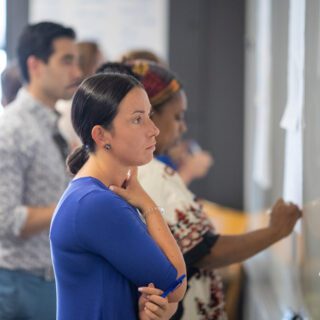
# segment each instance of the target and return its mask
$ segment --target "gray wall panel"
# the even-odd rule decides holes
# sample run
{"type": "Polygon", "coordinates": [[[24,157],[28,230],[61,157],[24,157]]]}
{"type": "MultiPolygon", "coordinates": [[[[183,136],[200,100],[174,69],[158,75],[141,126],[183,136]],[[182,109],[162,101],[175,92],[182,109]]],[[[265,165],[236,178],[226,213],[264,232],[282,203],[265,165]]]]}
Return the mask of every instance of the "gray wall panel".
{"type": "Polygon", "coordinates": [[[211,151],[215,159],[215,165],[206,178],[192,184],[191,188],[198,195],[224,205],[241,209],[243,205],[243,164],[244,88],[244,36],[245,14],[245,1],[217,0],[212,1],[170,0],[169,55],[170,65],[180,76],[185,85],[189,101],[189,109],[187,118],[189,127],[189,136],[199,141],[203,148],[211,151]]]}

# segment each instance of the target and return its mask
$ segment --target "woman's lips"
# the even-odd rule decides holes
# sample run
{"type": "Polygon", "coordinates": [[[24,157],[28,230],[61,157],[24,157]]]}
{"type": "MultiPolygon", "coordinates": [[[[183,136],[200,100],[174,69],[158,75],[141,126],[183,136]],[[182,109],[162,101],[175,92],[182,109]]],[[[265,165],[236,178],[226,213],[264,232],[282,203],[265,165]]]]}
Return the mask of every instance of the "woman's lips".
{"type": "Polygon", "coordinates": [[[145,149],[148,149],[146,150],[155,149],[156,145],[157,144],[153,144],[145,149]]]}

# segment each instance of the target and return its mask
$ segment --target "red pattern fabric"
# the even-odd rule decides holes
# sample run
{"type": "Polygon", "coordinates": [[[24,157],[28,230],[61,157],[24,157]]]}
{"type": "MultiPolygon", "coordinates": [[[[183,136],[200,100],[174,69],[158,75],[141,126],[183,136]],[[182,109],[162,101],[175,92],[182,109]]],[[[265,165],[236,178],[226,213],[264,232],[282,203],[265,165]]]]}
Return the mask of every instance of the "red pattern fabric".
{"type": "MultiPolygon", "coordinates": [[[[156,160],[147,165],[139,168],[139,179],[143,187],[159,206],[164,207],[165,211],[165,217],[172,232],[183,254],[185,255],[192,250],[197,250],[197,246],[203,242],[206,233],[210,232],[215,234],[215,228],[194,195],[189,191],[177,173],[171,168],[156,160]]],[[[222,281],[214,270],[199,269],[188,281],[189,288],[183,301],[182,305],[184,312],[181,320],[227,320],[225,309],[222,281]]]]}

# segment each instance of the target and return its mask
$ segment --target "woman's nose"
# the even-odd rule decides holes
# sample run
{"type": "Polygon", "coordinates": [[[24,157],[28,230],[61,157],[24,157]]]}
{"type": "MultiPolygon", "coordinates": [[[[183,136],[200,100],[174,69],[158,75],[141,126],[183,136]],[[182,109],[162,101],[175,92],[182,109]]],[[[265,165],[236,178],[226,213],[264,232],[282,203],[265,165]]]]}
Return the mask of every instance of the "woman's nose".
{"type": "Polygon", "coordinates": [[[158,136],[160,132],[160,131],[153,121],[150,119],[151,131],[153,136],[158,136]]]}
{"type": "Polygon", "coordinates": [[[158,127],[154,124],[153,123],[154,127],[154,133],[155,131],[154,135],[157,136],[159,135],[160,131],[158,127]]]}

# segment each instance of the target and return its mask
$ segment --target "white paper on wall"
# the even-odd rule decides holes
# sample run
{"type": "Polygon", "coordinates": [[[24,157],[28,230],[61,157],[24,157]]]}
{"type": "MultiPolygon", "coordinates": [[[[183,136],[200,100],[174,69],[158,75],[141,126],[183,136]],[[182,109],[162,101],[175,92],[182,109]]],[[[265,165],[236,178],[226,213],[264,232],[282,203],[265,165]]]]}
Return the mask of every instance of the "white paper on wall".
{"type": "Polygon", "coordinates": [[[283,193],[283,197],[285,201],[292,201],[302,207],[303,203],[303,172],[302,167],[303,163],[302,154],[302,130],[287,130],[286,134],[285,149],[285,153],[286,157],[285,161],[284,182],[283,193]]]}
{"type": "Polygon", "coordinates": [[[271,139],[270,134],[271,119],[270,93],[271,49],[271,23],[270,19],[271,5],[271,1],[267,0],[259,0],[257,4],[258,8],[257,21],[257,38],[256,42],[257,51],[256,68],[257,80],[256,95],[255,99],[256,109],[255,134],[254,149],[253,172],[253,178],[259,187],[266,189],[271,188],[271,150],[270,143],[271,139]]]}
{"type": "MultiPolygon", "coordinates": [[[[304,95],[304,64],[305,32],[305,0],[290,0],[289,23],[289,37],[288,60],[288,74],[287,85],[288,83],[287,103],[285,111],[280,124],[282,128],[286,130],[284,174],[283,195],[285,201],[291,201],[297,204],[302,208],[303,202],[303,131],[304,121],[303,117],[304,95]]],[[[295,228],[298,232],[300,229],[300,224],[295,228]]]]}

